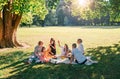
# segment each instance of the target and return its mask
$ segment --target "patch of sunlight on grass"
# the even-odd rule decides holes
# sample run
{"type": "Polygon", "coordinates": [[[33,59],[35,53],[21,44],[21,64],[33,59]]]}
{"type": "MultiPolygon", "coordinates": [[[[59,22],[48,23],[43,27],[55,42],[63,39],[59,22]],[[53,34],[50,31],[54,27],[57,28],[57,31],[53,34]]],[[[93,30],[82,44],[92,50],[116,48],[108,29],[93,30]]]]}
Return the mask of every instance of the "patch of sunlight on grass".
{"type": "Polygon", "coordinates": [[[92,76],[93,78],[97,76],[97,74],[96,73],[92,73],[92,76]]]}
{"type": "Polygon", "coordinates": [[[116,52],[116,54],[120,54],[120,52],[116,52]]]}
{"type": "Polygon", "coordinates": [[[100,79],[105,79],[103,75],[102,74],[100,79]]]}

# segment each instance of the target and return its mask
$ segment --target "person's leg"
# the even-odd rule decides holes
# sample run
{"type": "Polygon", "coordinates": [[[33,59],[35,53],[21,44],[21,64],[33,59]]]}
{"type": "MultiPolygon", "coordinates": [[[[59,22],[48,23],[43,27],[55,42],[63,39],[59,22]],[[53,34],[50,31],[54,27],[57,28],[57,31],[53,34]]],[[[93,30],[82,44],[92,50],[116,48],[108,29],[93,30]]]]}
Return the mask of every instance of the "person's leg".
{"type": "Polygon", "coordinates": [[[81,65],[86,63],[87,61],[87,59],[85,59],[81,64],[80,62],[81,65]]]}
{"type": "Polygon", "coordinates": [[[41,62],[40,58],[39,58],[36,56],[34,60],[35,60],[35,63],[37,63],[41,62]]]}
{"type": "Polygon", "coordinates": [[[48,62],[55,64],[56,64],[57,60],[58,59],[50,59],[50,61],[48,62]]]}
{"type": "Polygon", "coordinates": [[[33,62],[35,58],[35,56],[33,55],[31,55],[28,60],[28,62],[29,64],[33,62]]]}
{"type": "Polygon", "coordinates": [[[92,63],[98,63],[98,61],[95,61],[90,58],[92,57],[88,57],[87,60],[92,63]]]}
{"type": "Polygon", "coordinates": [[[75,63],[79,64],[77,60],[75,60],[75,63]]]}

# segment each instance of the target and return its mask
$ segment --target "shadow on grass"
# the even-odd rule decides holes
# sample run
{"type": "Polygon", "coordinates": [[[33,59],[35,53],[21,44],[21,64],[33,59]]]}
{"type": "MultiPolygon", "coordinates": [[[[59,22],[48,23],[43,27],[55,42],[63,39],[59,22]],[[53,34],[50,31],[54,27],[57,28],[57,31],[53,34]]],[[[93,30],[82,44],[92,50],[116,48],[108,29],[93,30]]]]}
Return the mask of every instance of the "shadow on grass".
{"type": "Polygon", "coordinates": [[[15,61],[22,60],[20,59],[25,58],[23,57],[27,55],[27,53],[25,53],[22,51],[14,51],[16,52],[11,52],[4,54],[1,56],[0,57],[0,65],[4,63],[5,64],[13,63],[15,61]]]}
{"type": "MultiPolygon", "coordinates": [[[[102,46],[95,48],[91,48],[87,49],[87,51],[86,55],[88,55],[92,56],[92,58],[99,61],[98,64],[94,64],[89,66],[83,65],[70,65],[62,64],[56,65],[48,63],[49,64],[38,64],[26,65],[21,62],[25,59],[21,59],[21,61],[17,61],[17,62],[11,64],[11,65],[4,67],[4,69],[6,68],[13,67],[13,70],[10,72],[8,73],[15,73],[15,74],[6,78],[7,79],[120,79],[120,47],[120,43],[109,46],[105,46],[107,47],[102,46]]],[[[24,55],[25,54],[21,54],[20,56],[24,55]]]]}

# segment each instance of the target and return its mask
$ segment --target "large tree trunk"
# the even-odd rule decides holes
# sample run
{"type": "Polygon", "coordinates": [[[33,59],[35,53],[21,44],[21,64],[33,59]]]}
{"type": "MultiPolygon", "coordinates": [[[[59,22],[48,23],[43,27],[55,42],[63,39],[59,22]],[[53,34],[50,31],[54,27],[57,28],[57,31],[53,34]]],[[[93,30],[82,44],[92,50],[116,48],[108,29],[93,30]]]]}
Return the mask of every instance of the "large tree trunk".
{"type": "Polygon", "coordinates": [[[0,17],[0,48],[8,48],[21,46],[23,45],[21,45],[17,42],[16,35],[17,29],[21,19],[22,15],[20,14],[15,14],[11,13],[11,9],[12,9],[11,5],[12,5],[9,1],[8,4],[4,6],[3,11],[0,11],[1,16],[0,17]]]}
{"type": "Polygon", "coordinates": [[[2,37],[2,33],[3,27],[2,16],[2,11],[0,11],[0,42],[1,44],[2,37]]]}

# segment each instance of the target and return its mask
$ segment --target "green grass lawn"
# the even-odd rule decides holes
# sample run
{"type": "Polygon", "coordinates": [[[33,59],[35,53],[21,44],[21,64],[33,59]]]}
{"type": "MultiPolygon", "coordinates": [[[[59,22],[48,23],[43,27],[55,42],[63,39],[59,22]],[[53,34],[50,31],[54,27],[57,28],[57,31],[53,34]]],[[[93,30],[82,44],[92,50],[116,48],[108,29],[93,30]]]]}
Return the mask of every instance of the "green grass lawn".
{"type": "MultiPolygon", "coordinates": [[[[41,28],[19,28],[17,33],[17,37],[20,42],[23,42],[28,44],[31,46],[28,48],[23,48],[5,49],[0,49],[0,79],[120,79],[120,41],[120,28],[110,27],[100,27],[102,28],[94,27],[47,27],[41,28]],[[86,55],[89,55],[93,57],[91,58],[99,61],[99,63],[98,64],[94,64],[89,66],[83,65],[68,65],[62,64],[56,65],[48,63],[49,64],[37,64],[25,65],[23,62],[24,60],[30,56],[34,49],[34,46],[38,44],[36,43],[40,40],[42,40],[43,41],[45,46],[47,47],[49,43],[49,39],[52,37],[56,39],[57,40],[55,41],[60,40],[62,45],[64,45],[64,43],[67,43],[71,49],[71,44],[75,42],[78,38],[82,38],[86,53],[86,55]]],[[[57,44],[57,52],[58,54],[61,52],[57,44]]]]}

